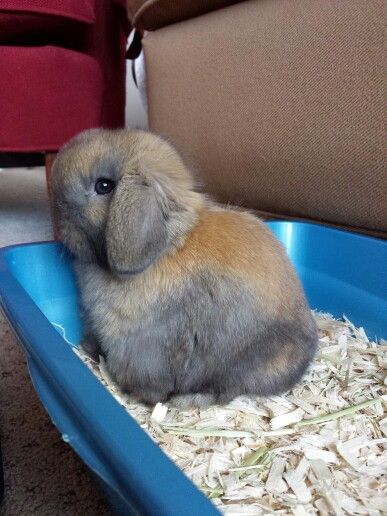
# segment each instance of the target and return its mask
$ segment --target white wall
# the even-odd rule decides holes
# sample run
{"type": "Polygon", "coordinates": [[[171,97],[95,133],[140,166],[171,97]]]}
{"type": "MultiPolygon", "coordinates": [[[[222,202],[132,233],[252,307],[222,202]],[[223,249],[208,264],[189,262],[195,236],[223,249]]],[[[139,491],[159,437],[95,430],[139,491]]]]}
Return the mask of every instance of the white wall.
{"type": "Polygon", "coordinates": [[[146,129],[148,125],[146,111],[142,103],[139,91],[134,82],[132,75],[132,61],[127,60],[126,89],[126,108],[125,112],[126,126],[130,128],[135,128],[146,129]]]}

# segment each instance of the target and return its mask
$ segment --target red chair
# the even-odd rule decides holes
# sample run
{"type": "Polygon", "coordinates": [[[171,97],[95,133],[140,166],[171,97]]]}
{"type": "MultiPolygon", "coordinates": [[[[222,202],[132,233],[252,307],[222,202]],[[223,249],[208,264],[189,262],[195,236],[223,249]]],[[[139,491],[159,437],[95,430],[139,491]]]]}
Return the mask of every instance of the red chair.
{"type": "Polygon", "coordinates": [[[119,127],[124,125],[125,91],[125,56],[127,36],[129,27],[124,0],[0,0],[0,152],[46,152],[46,167],[48,183],[52,159],[59,147],[78,132],[91,127],[119,127]]]}

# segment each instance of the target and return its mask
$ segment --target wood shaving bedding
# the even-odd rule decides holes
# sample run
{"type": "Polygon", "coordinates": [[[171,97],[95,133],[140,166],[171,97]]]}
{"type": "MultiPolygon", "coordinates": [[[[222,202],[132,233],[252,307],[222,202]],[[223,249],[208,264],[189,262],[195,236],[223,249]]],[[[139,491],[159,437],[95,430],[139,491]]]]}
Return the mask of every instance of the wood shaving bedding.
{"type": "Polygon", "coordinates": [[[225,515],[292,514],[296,516],[353,514],[377,516],[387,514],[387,376],[387,341],[377,343],[369,341],[363,329],[354,327],[348,319],[336,320],[327,314],[314,313],[320,333],[318,353],[308,373],[296,387],[284,395],[265,399],[249,397],[239,397],[226,406],[214,406],[204,409],[180,410],[159,402],[153,409],[140,404],[121,392],[109,377],[103,362],[96,364],[78,350],[73,348],[117,400],[164,451],[225,515]]]}

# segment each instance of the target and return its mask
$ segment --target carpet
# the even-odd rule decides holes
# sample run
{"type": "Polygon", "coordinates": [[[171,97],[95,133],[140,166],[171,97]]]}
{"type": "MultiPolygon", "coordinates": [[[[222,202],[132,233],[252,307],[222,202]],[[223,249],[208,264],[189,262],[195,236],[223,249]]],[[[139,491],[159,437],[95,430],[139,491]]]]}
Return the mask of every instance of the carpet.
{"type": "MultiPolygon", "coordinates": [[[[97,487],[83,463],[67,444],[62,441],[59,433],[44,410],[30,381],[24,355],[4,318],[0,312],[0,425],[5,481],[5,496],[0,511],[0,516],[77,516],[103,516],[109,514],[97,487]]],[[[0,169],[0,247],[16,243],[52,239],[50,212],[46,190],[44,170],[40,167],[31,169],[0,169]]]]}

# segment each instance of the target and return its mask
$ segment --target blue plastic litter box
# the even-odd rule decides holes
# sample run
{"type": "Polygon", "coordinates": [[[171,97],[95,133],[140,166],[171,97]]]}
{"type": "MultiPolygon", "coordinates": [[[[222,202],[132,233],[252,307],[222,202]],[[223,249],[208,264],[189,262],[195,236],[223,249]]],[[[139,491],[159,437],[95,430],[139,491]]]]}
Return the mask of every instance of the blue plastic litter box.
{"type": "MultiPolygon", "coordinates": [[[[78,296],[70,257],[59,243],[50,242],[14,246],[0,249],[0,303],[6,316],[25,350],[32,381],[45,407],[66,441],[71,445],[83,460],[100,479],[113,510],[121,514],[132,514],[180,516],[198,514],[205,516],[218,513],[215,508],[168,458],[106,390],[69,347],[80,342],[82,330],[79,317],[78,296]]],[[[302,281],[311,307],[341,317],[344,313],[355,325],[363,326],[370,338],[387,338],[387,241],[307,223],[275,221],[268,224],[277,237],[282,241],[302,281]]]]}

